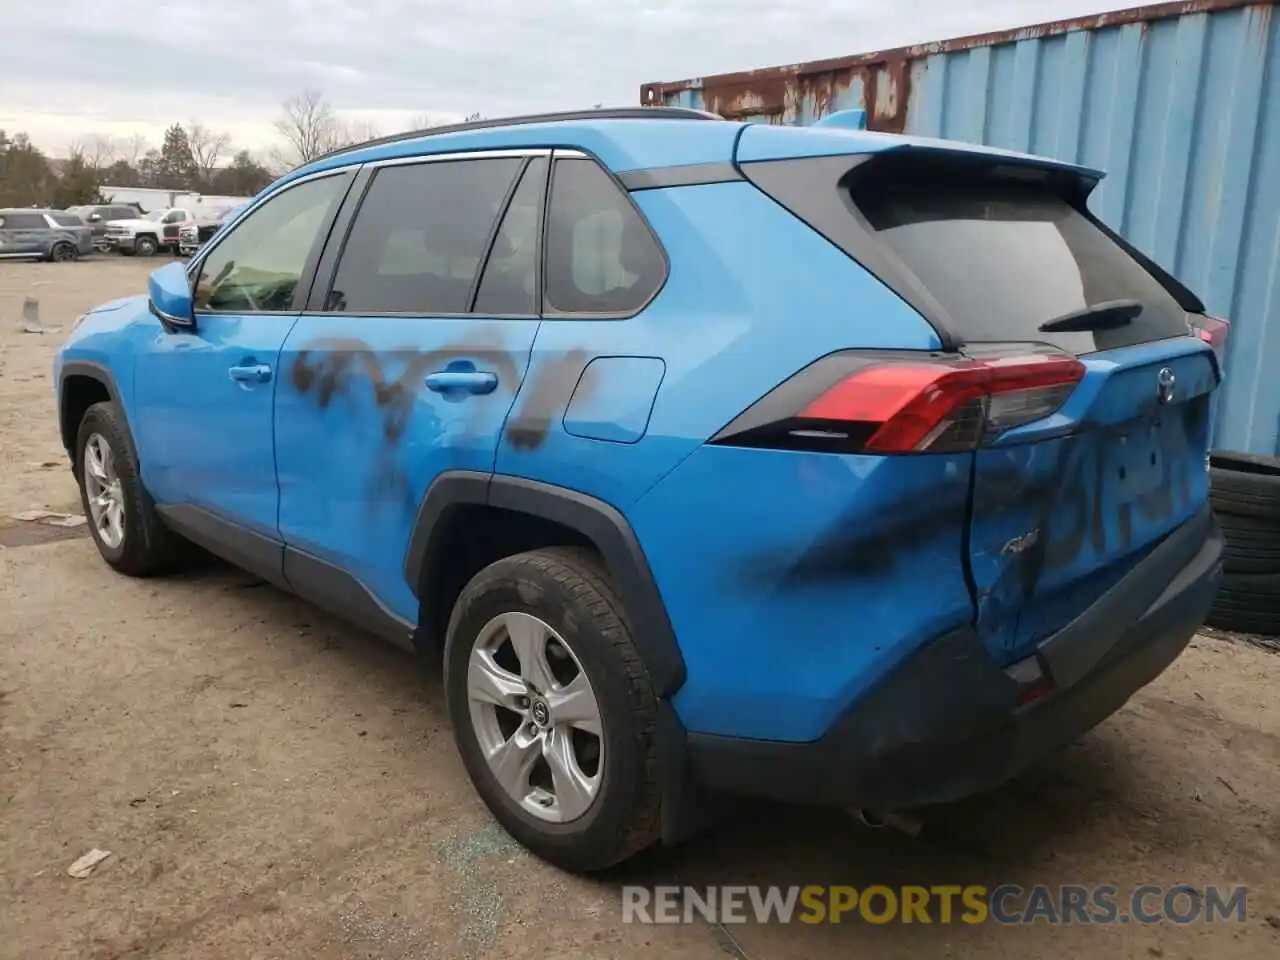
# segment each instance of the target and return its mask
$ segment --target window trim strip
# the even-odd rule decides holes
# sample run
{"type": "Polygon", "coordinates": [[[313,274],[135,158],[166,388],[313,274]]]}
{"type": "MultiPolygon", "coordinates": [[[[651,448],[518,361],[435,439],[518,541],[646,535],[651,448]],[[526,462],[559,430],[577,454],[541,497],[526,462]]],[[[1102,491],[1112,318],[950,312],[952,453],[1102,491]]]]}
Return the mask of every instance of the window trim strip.
{"type": "Polygon", "coordinates": [[[530,157],[526,157],[515,173],[500,204],[494,220],[490,228],[477,269],[471,283],[466,303],[466,313],[475,314],[475,305],[483,278],[487,270],[495,242],[506,216],[511,203],[534,159],[530,157]]]}

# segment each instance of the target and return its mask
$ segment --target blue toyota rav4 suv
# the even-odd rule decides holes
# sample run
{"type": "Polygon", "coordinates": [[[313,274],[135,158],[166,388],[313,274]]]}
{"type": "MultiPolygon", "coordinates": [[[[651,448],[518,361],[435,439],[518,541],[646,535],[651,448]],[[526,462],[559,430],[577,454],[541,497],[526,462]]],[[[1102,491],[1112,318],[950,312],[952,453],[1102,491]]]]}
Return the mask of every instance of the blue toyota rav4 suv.
{"type": "Polygon", "coordinates": [[[1206,448],[1226,322],[1208,318],[1198,298],[1091,215],[1086,203],[1100,173],[1053,161],[960,144],[871,133],[833,123],[805,129],[740,124],[685,110],[637,108],[487,122],[372,142],[318,159],[273,183],[187,264],[156,270],[147,295],[106,303],[80,319],[55,364],[61,429],[101,556],[129,576],[165,570],[188,540],[371,630],[424,652],[442,648],[447,708],[469,777],[500,823],[535,853],[573,870],[596,870],[691,829],[702,796],[750,794],[890,813],[946,802],[994,786],[1101,722],[1174,660],[1203,621],[1220,573],[1221,538],[1207,505],[1206,448]]]}

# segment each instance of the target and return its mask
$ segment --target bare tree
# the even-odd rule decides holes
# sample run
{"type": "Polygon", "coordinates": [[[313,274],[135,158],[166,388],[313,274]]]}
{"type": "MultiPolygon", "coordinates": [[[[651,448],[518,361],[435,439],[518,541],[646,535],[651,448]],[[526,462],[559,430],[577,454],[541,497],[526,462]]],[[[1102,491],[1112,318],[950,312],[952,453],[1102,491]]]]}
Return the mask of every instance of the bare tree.
{"type": "Polygon", "coordinates": [[[149,148],[147,138],[140,134],[135,134],[116,142],[115,147],[115,153],[116,159],[123,160],[131,167],[136,168],[140,159],[144,156],[149,148]]]}
{"type": "Polygon", "coordinates": [[[353,145],[376,139],[382,136],[381,132],[373,122],[365,120],[353,120],[340,124],[341,134],[340,139],[344,145],[353,145]]]}
{"type": "Polygon", "coordinates": [[[276,130],[285,141],[286,147],[278,159],[286,163],[300,164],[309,162],[341,145],[344,138],[343,126],[335,115],[331,106],[319,91],[309,88],[282,103],[282,114],[275,123],[276,130]]]}
{"type": "Polygon", "coordinates": [[[209,184],[219,160],[230,145],[230,135],[225,132],[216,132],[196,121],[192,121],[187,125],[186,132],[197,176],[202,184],[209,184]]]}
{"type": "Polygon", "coordinates": [[[87,167],[95,171],[102,170],[110,166],[117,158],[116,146],[109,137],[99,134],[92,134],[74,142],[70,146],[70,155],[79,157],[87,167]]]}

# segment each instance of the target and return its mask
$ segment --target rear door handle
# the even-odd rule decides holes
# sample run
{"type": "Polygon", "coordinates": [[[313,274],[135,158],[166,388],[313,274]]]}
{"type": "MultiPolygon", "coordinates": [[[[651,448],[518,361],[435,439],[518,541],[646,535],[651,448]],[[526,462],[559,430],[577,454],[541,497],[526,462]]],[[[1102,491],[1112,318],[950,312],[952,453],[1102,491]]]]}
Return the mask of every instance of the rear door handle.
{"type": "Polygon", "coordinates": [[[259,363],[246,363],[229,368],[229,375],[232,380],[244,383],[265,383],[270,381],[272,374],[272,369],[270,365],[259,363]]]}
{"type": "Polygon", "coordinates": [[[498,382],[497,374],[486,371],[443,370],[426,375],[425,384],[429,390],[439,393],[451,393],[466,392],[479,395],[489,394],[496,389],[498,382]]]}

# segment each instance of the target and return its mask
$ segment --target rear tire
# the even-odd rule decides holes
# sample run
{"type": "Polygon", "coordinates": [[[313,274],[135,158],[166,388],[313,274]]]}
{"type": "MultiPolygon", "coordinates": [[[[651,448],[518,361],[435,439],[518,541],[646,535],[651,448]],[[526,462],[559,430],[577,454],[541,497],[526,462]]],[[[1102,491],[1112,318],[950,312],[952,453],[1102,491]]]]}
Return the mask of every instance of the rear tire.
{"type": "Polygon", "coordinates": [[[167,570],[176,560],[180,541],[162,522],[149,495],[141,483],[137,460],[122,412],[114,402],[100,402],[89,407],[78,428],[74,470],[88,527],[102,557],[114,569],[129,576],[144,577],[167,570]]]}
{"type": "Polygon", "coordinates": [[[623,606],[595,555],[579,548],[548,548],[504,558],[485,568],[464,588],[451,614],[444,655],[446,703],[460,755],[481,799],[504,828],[534,854],[570,872],[588,872],[606,869],[651,845],[661,836],[656,697],[626,625],[623,606]],[[581,715],[583,689],[589,693],[595,720],[582,724],[568,722],[581,715]],[[591,771],[592,724],[597,728],[594,775],[591,771]],[[572,766],[566,767],[556,749],[572,751],[572,766]],[[498,690],[504,706],[496,707],[486,690],[498,690]],[[514,655],[515,649],[541,651],[536,658],[514,655]],[[517,757],[517,762],[504,771],[499,758],[517,757]],[[497,676],[500,684],[491,688],[483,682],[497,676]]]}

